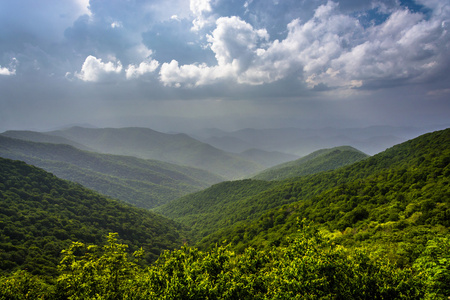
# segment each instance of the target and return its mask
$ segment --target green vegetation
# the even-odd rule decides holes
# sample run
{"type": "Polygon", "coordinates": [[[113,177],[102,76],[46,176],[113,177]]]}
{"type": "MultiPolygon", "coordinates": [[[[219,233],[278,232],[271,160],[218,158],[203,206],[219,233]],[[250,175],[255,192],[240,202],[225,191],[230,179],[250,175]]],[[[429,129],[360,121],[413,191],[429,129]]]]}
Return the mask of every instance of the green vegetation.
{"type": "Polygon", "coordinates": [[[222,178],[206,171],[189,167],[185,167],[159,161],[139,159],[134,157],[102,154],[80,150],[71,146],[62,144],[38,143],[4,137],[0,135],[0,157],[21,160],[51,172],[61,178],[76,182],[110,197],[119,199],[139,207],[150,208],[166,203],[181,196],[200,190],[223,180],[222,178]]]}
{"type": "Polygon", "coordinates": [[[424,135],[347,166],[332,170],[276,181],[267,181],[251,179],[219,183],[203,191],[185,196],[154,209],[181,222],[190,229],[189,234],[179,225],[162,217],[115,202],[23,163],[0,159],[0,189],[2,200],[0,208],[1,260],[5,271],[0,279],[0,299],[297,299],[447,299],[450,294],[450,129],[424,135]],[[197,248],[183,246],[177,250],[160,253],[161,249],[174,249],[183,238],[197,248]],[[102,237],[108,235],[106,242],[102,237]]]}
{"type": "Polygon", "coordinates": [[[359,161],[368,157],[367,155],[349,146],[342,146],[329,149],[324,149],[316,151],[302,158],[275,166],[264,171],[253,177],[254,179],[263,180],[278,180],[318,173],[324,171],[333,170],[359,161]]]}
{"type": "Polygon", "coordinates": [[[99,152],[122,155],[133,156],[146,159],[154,159],[203,169],[229,179],[235,179],[242,178],[251,174],[261,171],[263,167],[253,162],[244,159],[236,154],[229,153],[218,149],[194,139],[185,134],[167,134],[159,132],[146,128],[107,128],[97,129],[77,127],[74,127],[64,130],[49,132],[47,134],[60,136],[89,147],[99,152]]]}
{"type": "Polygon", "coordinates": [[[191,236],[194,242],[221,228],[229,226],[240,220],[245,219],[251,214],[240,204],[245,201],[250,201],[254,195],[276,185],[277,184],[265,181],[247,180],[224,182],[215,185],[205,190],[182,197],[162,206],[156,208],[153,210],[186,225],[186,227],[191,229],[191,236]]]}
{"type": "Polygon", "coordinates": [[[145,210],[136,208],[105,197],[81,186],[58,178],[51,174],[22,162],[0,158],[0,270],[9,271],[19,269],[25,269],[34,274],[55,275],[61,251],[73,241],[101,244],[108,232],[118,232],[123,240],[130,245],[131,252],[142,247],[146,250],[145,260],[149,262],[157,258],[161,251],[165,249],[174,249],[180,245],[183,237],[180,233],[181,227],[174,222],[145,210]]]}
{"type": "Polygon", "coordinates": [[[56,280],[47,283],[36,276],[31,276],[25,272],[14,273],[0,279],[0,299],[425,299],[446,299],[447,288],[440,288],[446,278],[428,276],[433,269],[421,263],[430,253],[426,252],[418,261],[417,270],[408,268],[402,269],[386,261],[373,260],[365,250],[350,251],[330,242],[314,228],[302,221],[299,233],[285,246],[264,250],[247,249],[243,254],[237,255],[226,247],[216,247],[210,251],[204,252],[184,246],[180,250],[164,252],[155,263],[147,267],[142,267],[138,262],[143,253],[140,249],[131,257],[126,253],[127,246],[117,242],[117,234],[109,234],[107,244],[101,248],[97,246],[87,246],[82,243],[74,243],[67,249],[63,251],[63,257],[59,265],[56,280]]]}
{"type": "MultiPolygon", "coordinates": [[[[318,176],[313,178],[307,177],[293,179],[293,182],[271,182],[259,180],[245,180],[219,183],[205,190],[182,197],[153,210],[186,225],[191,231],[194,242],[214,232],[235,224],[240,221],[247,221],[256,218],[268,210],[297,201],[298,197],[292,197],[297,193],[303,193],[303,195],[315,195],[328,187],[329,181],[322,183],[323,177],[318,176]],[[324,185],[319,188],[319,184],[324,185]]],[[[315,152],[308,156],[292,163],[288,163],[286,167],[281,166],[279,170],[270,171],[261,176],[266,177],[270,174],[284,175],[308,172],[319,172],[326,168],[336,168],[341,165],[347,164],[351,161],[357,161],[368,156],[350,147],[339,147],[315,152]],[[297,173],[294,168],[300,169],[297,173]]]]}
{"type": "Polygon", "coordinates": [[[261,202],[282,203],[287,199],[291,199],[291,203],[267,211],[256,219],[251,221],[243,221],[222,229],[204,239],[198,246],[205,247],[222,240],[230,240],[237,251],[241,251],[249,245],[258,248],[265,248],[282,243],[284,237],[294,232],[296,218],[306,218],[317,223],[334,238],[334,242],[350,247],[368,247],[381,257],[388,257],[402,265],[410,265],[426,247],[428,241],[438,237],[447,238],[449,234],[450,218],[450,129],[426,135],[394,147],[380,154],[339,170],[293,179],[270,189],[258,195],[261,202]]]}
{"type": "Polygon", "coordinates": [[[250,180],[217,184],[209,189],[178,199],[157,209],[162,213],[185,224],[192,229],[193,241],[200,249],[205,249],[224,240],[231,242],[234,249],[240,253],[249,245],[261,249],[281,244],[284,237],[294,232],[296,218],[306,218],[314,221],[335,238],[335,242],[351,247],[371,247],[372,251],[395,260],[402,265],[410,265],[426,246],[427,241],[439,236],[446,237],[448,233],[450,214],[450,170],[450,129],[425,135],[391,148],[381,153],[340,169],[279,181],[267,182],[250,180]],[[246,191],[241,196],[239,191],[246,191]]]}

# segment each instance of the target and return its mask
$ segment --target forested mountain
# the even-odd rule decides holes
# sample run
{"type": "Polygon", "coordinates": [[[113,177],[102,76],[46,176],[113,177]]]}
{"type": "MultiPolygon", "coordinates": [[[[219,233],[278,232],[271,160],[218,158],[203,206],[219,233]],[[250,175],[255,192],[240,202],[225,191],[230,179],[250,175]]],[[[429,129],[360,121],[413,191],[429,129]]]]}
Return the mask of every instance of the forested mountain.
{"type": "MultiPolygon", "coordinates": [[[[410,265],[425,248],[427,241],[440,237],[448,238],[450,225],[450,129],[424,135],[393,147],[379,154],[349,166],[333,171],[288,180],[254,197],[263,206],[265,202],[277,207],[268,210],[256,220],[238,222],[234,226],[224,227],[203,241],[201,245],[206,247],[212,243],[222,240],[232,241],[237,250],[250,246],[267,247],[282,243],[289,234],[295,233],[295,223],[298,218],[306,218],[317,223],[338,242],[349,247],[364,246],[383,257],[388,257],[404,265],[410,265]]],[[[236,210],[241,211],[251,207],[248,202],[236,202],[236,210]]]]}
{"type": "Polygon", "coordinates": [[[165,205],[157,207],[155,211],[183,223],[192,229],[192,236],[196,239],[207,235],[217,230],[243,220],[254,218],[268,209],[277,207],[282,204],[289,203],[292,199],[283,199],[281,203],[270,201],[264,192],[270,193],[270,189],[285,183],[271,182],[266,180],[280,179],[315,173],[340,167],[362,159],[368,156],[353,148],[344,146],[331,149],[325,149],[317,151],[303,158],[264,171],[252,180],[244,180],[219,183],[207,189],[177,199],[165,205]],[[266,202],[260,201],[265,198],[266,202]]]}
{"type": "Polygon", "coordinates": [[[251,180],[246,180],[222,182],[202,191],[198,192],[182,197],[162,206],[156,207],[154,211],[185,224],[189,228],[195,241],[221,228],[232,225],[238,221],[244,220],[253,213],[246,207],[242,206],[244,202],[253,202],[254,196],[278,184],[274,182],[251,180]]]}
{"type": "MultiPolygon", "coordinates": [[[[194,231],[194,236],[198,237],[203,236],[210,227],[217,231],[198,245],[206,247],[222,240],[233,241],[239,250],[250,244],[262,246],[280,243],[284,236],[295,229],[292,223],[299,217],[310,218],[321,224],[331,232],[350,233],[346,238],[354,237],[354,241],[369,239],[374,232],[391,232],[397,230],[423,231],[432,235],[438,232],[446,233],[448,229],[450,198],[449,184],[450,142],[450,129],[424,135],[393,147],[381,153],[337,170],[299,177],[264,185],[260,182],[252,180],[228,183],[228,190],[233,191],[233,184],[237,185],[237,190],[245,190],[245,196],[228,198],[209,189],[176,200],[167,205],[157,208],[160,212],[182,222],[198,231],[194,231]],[[221,208],[212,213],[207,213],[209,204],[221,208]],[[346,227],[355,229],[347,232],[346,227]],[[193,216],[198,216],[195,224],[193,216]]],[[[422,239],[417,239],[412,235],[409,243],[420,242],[423,248],[428,235],[422,239]]],[[[215,189],[226,185],[222,183],[215,186],[215,189]]],[[[392,235],[384,240],[389,241],[392,235]]]]}
{"type": "Polygon", "coordinates": [[[65,130],[53,131],[46,134],[60,136],[85,145],[99,152],[113,154],[125,155],[148,159],[154,159],[203,169],[219,175],[229,179],[241,178],[262,170],[263,166],[257,164],[242,158],[237,155],[223,151],[194,139],[185,134],[167,134],[159,132],[146,128],[105,128],[101,129],[73,127],[65,130]]]}
{"type": "Polygon", "coordinates": [[[105,238],[109,232],[116,232],[120,234],[120,238],[130,246],[130,251],[134,251],[141,247],[145,248],[147,261],[152,261],[165,249],[172,249],[179,246],[182,242],[182,237],[179,232],[180,227],[174,222],[143,209],[139,209],[123,203],[106,198],[102,195],[76,184],[60,179],[49,173],[36,167],[28,165],[23,162],[0,158],[0,270],[10,270],[18,268],[26,269],[35,274],[42,274],[51,275],[56,273],[56,266],[60,259],[61,250],[69,246],[72,241],[101,244],[106,242],[105,238]]]}
{"type": "Polygon", "coordinates": [[[265,180],[280,180],[293,177],[297,177],[305,175],[312,174],[324,171],[331,170],[353,163],[368,157],[369,156],[352,147],[347,146],[334,147],[336,148],[318,150],[308,155],[293,161],[283,163],[263,171],[257,175],[253,177],[254,179],[265,180]]]}
{"type": "Polygon", "coordinates": [[[168,202],[181,196],[200,190],[224,179],[207,171],[190,167],[185,167],[160,161],[140,159],[134,157],[102,154],[80,150],[71,146],[63,144],[39,143],[9,138],[4,136],[0,136],[0,157],[21,160],[49,171],[61,178],[73,181],[104,194],[144,208],[151,208],[168,202]]]}

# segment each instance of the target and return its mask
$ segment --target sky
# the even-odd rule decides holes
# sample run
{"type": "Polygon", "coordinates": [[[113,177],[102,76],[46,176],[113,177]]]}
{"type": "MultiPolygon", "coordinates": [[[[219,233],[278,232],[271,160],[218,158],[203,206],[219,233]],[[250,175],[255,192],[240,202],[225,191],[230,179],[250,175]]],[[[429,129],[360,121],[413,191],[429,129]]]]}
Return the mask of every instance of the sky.
{"type": "Polygon", "coordinates": [[[109,127],[142,126],[165,132],[215,127],[230,131],[244,128],[317,127],[365,127],[374,125],[419,126],[450,124],[450,2],[446,0],[352,0],[332,1],[310,0],[10,0],[1,0],[0,5],[0,131],[15,129],[48,130],[73,124],[109,127]]]}

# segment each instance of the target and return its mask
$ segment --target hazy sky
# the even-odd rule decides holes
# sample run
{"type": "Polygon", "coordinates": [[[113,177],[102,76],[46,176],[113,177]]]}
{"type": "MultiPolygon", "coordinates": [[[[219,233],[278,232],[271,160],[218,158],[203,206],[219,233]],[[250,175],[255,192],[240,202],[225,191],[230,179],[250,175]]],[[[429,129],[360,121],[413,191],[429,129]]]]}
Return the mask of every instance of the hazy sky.
{"type": "Polygon", "coordinates": [[[34,0],[1,0],[0,5],[0,131],[11,129],[28,129],[43,130],[72,123],[87,123],[97,126],[145,126],[164,131],[206,127],[217,127],[230,130],[246,127],[318,127],[331,126],[348,127],[378,125],[426,125],[450,122],[450,2],[446,0],[385,0],[371,1],[352,0],[334,1],[306,0],[34,0]]]}

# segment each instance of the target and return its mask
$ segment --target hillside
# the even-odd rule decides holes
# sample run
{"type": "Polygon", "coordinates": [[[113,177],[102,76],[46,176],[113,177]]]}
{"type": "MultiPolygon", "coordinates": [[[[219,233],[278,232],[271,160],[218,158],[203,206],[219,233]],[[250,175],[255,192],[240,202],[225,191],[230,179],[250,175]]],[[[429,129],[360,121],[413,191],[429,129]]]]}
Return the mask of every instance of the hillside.
{"type": "Polygon", "coordinates": [[[0,269],[8,271],[20,268],[36,274],[53,275],[56,271],[56,266],[59,261],[61,250],[69,246],[72,241],[101,244],[105,243],[105,237],[110,232],[117,232],[123,241],[130,245],[130,251],[134,251],[141,247],[145,248],[147,261],[152,261],[165,249],[172,249],[179,246],[183,240],[179,232],[180,227],[174,222],[145,210],[136,208],[105,197],[81,186],[58,178],[44,170],[28,165],[23,162],[0,158],[0,269]]]}
{"type": "MultiPolygon", "coordinates": [[[[252,244],[268,244],[267,230],[274,227],[274,235],[282,240],[283,233],[278,233],[282,218],[292,216],[291,223],[295,220],[294,215],[310,217],[306,213],[314,214],[314,220],[325,224],[331,230],[346,230],[344,216],[348,213],[350,226],[361,219],[374,220],[368,217],[391,206],[400,211],[420,207],[421,201],[430,200],[427,198],[421,199],[419,203],[408,207],[420,194],[416,190],[433,183],[433,189],[429,189],[427,196],[435,201],[434,207],[448,209],[449,194],[445,184],[449,179],[448,167],[449,161],[450,129],[427,134],[393,147],[381,153],[350,165],[336,170],[273,182],[267,185],[259,184],[262,189],[253,189],[254,182],[248,180],[245,188],[245,182],[237,182],[237,189],[246,190],[245,197],[231,198],[231,202],[224,192],[217,196],[213,190],[208,189],[176,200],[167,205],[157,208],[160,213],[193,227],[193,235],[197,237],[204,236],[207,231],[219,230],[198,245],[206,247],[224,239],[237,242],[242,239],[239,248],[252,244]],[[375,189],[385,203],[379,211],[376,206],[363,206],[364,210],[358,216],[358,200],[352,196],[375,189]],[[328,210],[315,210],[314,202],[333,210],[332,216],[336,221],[336,225],[328,224],[328,210]],[[404,183],[389,180],[389,172],[396,174],[406,174],[404,183]],[[210,214],[203,214],[211,203],[204,199],[212,199],[214,207],[221,207],[210,214]],[[396,204],[395,199],[404,197],[400,193],[411,190],[403,204],[396,204]],[[341,203],[335,208],[331,203],[345,198],[345,203],[341,203]],[[265,213],[280,216],[280,222],[274,217],[263,217],[265,213]],[[426,173],[437,174],[439,181],[434,186],[434,177],[426,173]],[[335,195],[326,201],[318,201],[326,195],[335,195]],[[358,187],[357,190],[347,190],[348,185],[358,187]],[[393,190],[393,195],[387,199],[384,195],[393,190]],[[301,208],[308,203],[312,207],[308,210],[301,208]],[[226,220],[232,220],[235,225],[229,225],[226,220]],[[436,170],[428,169],[430,163],[436,170]],[[425,184],[418,182],[419,179],[424,180],[425,184]],[[293,205],[282,209],[283,205],[293,205]],[[192,207],[202,207],[194,211],[192,207]],[[194,224],[194,216],[198,217],[194,224]],[[257,219],[256,223],[248,223],[257,219]],[[356,215],[354,219],[351,218],[352,214],[356,215]],[[338,221],[342,222],[337,226],[338,221]]],[[[285,229],[294,230],[290,222],[285,229]]],[[[362,198],[372,197],[370,192],[362,198]]],[[[233,181],[228,189],[233,190],[233,181]]],[[[449,225],[440,224],[445,228],[449,225]]],[[[390,215],[385,212],[381,215],[390,215]]]]}
{"type": "MultiPolygon", "coordinates": [[[[270,209],[256,219],[237,223],[233,226],[225,227],[202,241],[201,245],[205,247],[221,240],[232,241],[236,249],[242,249],[250,245],[263,248],[284,243],[286,237],[294,233],[296,220],[306,218],[319,224],[335,241],[348,247],[369,247],[374,254],[389,258],[402,265],[410,265],[425,248],[428,241],[439,237],[448,238],[450,233],[450,129],[427,134],[393,147],[379,154],[339,170],[288,180],[253,198],[258,200],[260,206],[264,203],[278,203],[278,207],[270,209]]],[[[253,206],[249,203],[242,203],[242,207],[235,209],[241,211],[253,206]]]]}
{"type": "Polygon", "coordinates": [[[182,197],[162,206],[156,207],[154,211],[185,224],[189,228],[195,241],[213,232],[218,229],[229,226],[242,219],[239,203],[276,185],[275,183],[264,181],[250,180],[246,180],[222,182],[204,190],[182,197]]]}
{"type": "Polygon", "coordinates": [[[253,162],[244,159],[234,154],[223,151],[194,139],[185,134],[167,134],[159,132],[146,128],[108,128],[98,129],[77,127],[73,127],[69,129],[49,132],[46,134],[60,136],[85,145],[99,152],[113,154],[132,156],[147,159],[152,159],[200,168],[219,175],[229,179],[241,178],[254,173],[261,171],[263,167],[253,162]]]}
{"type": "Polygon", "coordinates": [[[71,146],[62,144],[38,143],[4,137],[0,135],[0,157],[21,160],[49,171],[61,178],[73,181],[111,197],[116,198],[143,208],[151,208],[168,202],[181,196],[200,190],[224,179],[206,171],[189,167],[184,167],[164,162],[140,159],[132,157],[94,153],[80,150],[71,146]]]}
{"type": "Polygon", "coordinates": [[[298,159],[297,160],[284,163],[265,170],[253,177],[254,179],[265,180],[280,180],[288,178],[295,177],[336,169],[369,157],[367,155],[352,147],[348,146],[342,146],[329,149],[324,149],[316,151],[308,155],[298,159]]]}
{"type": "MultiPolygon", "coordinates": [[[[191,228],[193,238],[198,239],[224,227],[232,225],[236,222],[254,218],[265,211],[293,201],[290,197],[277,201],[270,201],[267,194],[271,189],[286,183],[284,182],[268,182],[266,177],[279,175],[287,177],[302,173],[311,174],[331,168],[337,168],[342,165],[368,157],[359,151],[350,147],[339,147],[334,149],[326,149],[318,151],[291,163],[287,163],[286,167],[280,164],[280,169],[263,173],[261,177],[267,180],[259,180],[258,176],[252,180],[245,180],[219,183],[205,190],[182,197],[162,206],[156,207],[155,211],[180,222],[191,228]]],[[[318,193],[322,189],[308,191],[310,193],[318,193]]]]}

